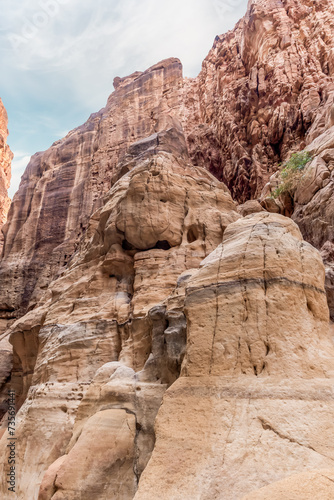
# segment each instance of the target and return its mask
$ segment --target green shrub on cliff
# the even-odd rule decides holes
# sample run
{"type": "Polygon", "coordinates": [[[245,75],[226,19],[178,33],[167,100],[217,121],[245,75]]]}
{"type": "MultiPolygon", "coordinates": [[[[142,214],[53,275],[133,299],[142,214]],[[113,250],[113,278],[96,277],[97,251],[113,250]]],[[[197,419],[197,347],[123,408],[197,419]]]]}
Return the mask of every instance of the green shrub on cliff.
{"type": "Polygon", "coordinates": [[[276,199],[282,194],[293,193],[297,186],[303,174],[304,167],[312,160],[312,156],[309,152],[303,151],[296,153],[292,154],[289,160],[283,164],[280,170],[279,179],[279,184],[277,188],[271,193],[271,196],[276,199]]]}

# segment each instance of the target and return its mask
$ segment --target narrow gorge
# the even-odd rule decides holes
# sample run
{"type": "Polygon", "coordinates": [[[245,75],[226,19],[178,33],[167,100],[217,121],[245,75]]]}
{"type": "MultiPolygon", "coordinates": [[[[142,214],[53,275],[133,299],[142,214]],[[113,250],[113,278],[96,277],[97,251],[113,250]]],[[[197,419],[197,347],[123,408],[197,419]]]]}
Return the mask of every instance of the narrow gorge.
{"type": "Polygon", "coordinates": [[[0,313],[1,438],[0,443],[1,499],[14,499],[8,488],[8,389],[15,391],[17,412],[16,433],[17,472],[15,497],[19,500],[195,500],[265,500],[329,499],[334,497],[334,391],[334,195],[334,0],[250,0],[246,14],[229,33],[217,36],[197,78],[184,78],[181,61],[174,57],[126,77],[114,79],[114,90],[104,107],[46,151],[33,155],[11,204],[8,195],[12,154],[7,143],[7,114],[0,100],[0,313]],[[297,187],[276,197],[280,167],[299,151],[308,151],[309,158],[297,187]]]}

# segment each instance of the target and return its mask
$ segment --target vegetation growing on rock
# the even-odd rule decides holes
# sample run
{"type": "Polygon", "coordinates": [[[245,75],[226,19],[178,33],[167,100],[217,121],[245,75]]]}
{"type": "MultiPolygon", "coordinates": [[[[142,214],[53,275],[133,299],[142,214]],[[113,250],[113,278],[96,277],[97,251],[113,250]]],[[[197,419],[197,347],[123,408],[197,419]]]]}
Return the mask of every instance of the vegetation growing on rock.
{"type": "Polygon", "coordinates": [[[272,193],[272,197],[277,199],[280,195],[290,193],[292,195],[303,175],[304,170],[306,166],[312,159],[312,157],[308,151],[302,151],[291,155],[290,159],[281,166],[279,177],[279,183],[276,189],[272,193]]]}

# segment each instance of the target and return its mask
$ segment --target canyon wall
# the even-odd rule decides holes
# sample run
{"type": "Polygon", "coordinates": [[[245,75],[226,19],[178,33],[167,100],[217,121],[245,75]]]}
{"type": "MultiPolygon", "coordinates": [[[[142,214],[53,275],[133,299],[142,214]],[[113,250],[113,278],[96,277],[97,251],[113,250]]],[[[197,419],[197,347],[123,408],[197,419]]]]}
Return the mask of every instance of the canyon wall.
{"type": "Polygon", "coordinates": [[[205,166],[229,187],[234,199],[241,202],[260,196],[262,188],[281,161],[286,159],[293,151],[301,149],[332,124],[333,117],[334,77],[334,58],[333,25],[334,5],[332,0],[321,2],[305,0],[250,0],[246,16],[236,25],[235,29],[221,36],[217,36],[212,49],[203,63],[202,71],[196,80],[187,82],[186,110],[187,122],[185,126],[191,158],[195,164],[205,166]]]}
{"type": "Polygon", "coordinates": [[[10,185],[11,173],[11,161],[13,156],[7,143],[8,129],[7,130],[8,122],[7,112],[4,107],[1,98],[0,100],[0,255],[2,254],[3,240],[1,229],[5,222],[6,222],[10,204],[10,200],[8,196],[8,190],[10,185]]]}
{"type": "MultiPolygon", "coordinates": [[[[246,16],[228,34],[217,37],[197,79],[183,78],[181,61],[173,57],[144,71],[114,80],[114,90],[105,107],[46,151],[32,156],[9,211],[0,271],[1,390],[15,389],[17,410],[17,500],[156,499],[279,498],[301,478],[306,478],[305,499],[319,489],[329,495],[334,467],[333,428],[334,349],[329,328],[329,308],[334,312],[333,155],[334,48],[332,39],[334,6],[332,1],[250,0],[246,16]],[[270,194],[276,185],[278,163],[305,147],[314,157],[296,193],[275,201],[270,194]]],[[[0,466],[3,479],[8,472],[6,415],[0,430],[0,466]]],[[[5,478],[0,485],[1,498],[12,499],[5,478]]]]}
{"type": "Polygon", "coordinates": [[[156,141],[155,134],[161,130],[172,128],[174,112],[179,100],[178,89],[182,84],[182,66],[177,59],[169,59],[142,73],[136,73],[126,78],[115,80],[116,91],[111,95],[105,108],[91,116],[85,124],[69,133],[65,138],[53,144],[48,151],[33,156],[22,178],[19,190],[15,195],[9,213],[10,223],[4,226],[5,242],[3,258],[0,268],[0,280],[2,284],[0,294],[0,310],[3,318],[13,319],[37,302],[43,290],[69,260],[75,251],[77,242],[85,230],[91,213],[102,204],[103,197],[118,178],[126,172],[127,166],[116,167],[126,154],[130,145],[141,139],[151,137],[153,148],[156,141]]]}
{"type": "Polygon", "coordinates": [[[332,37],[334,9],[332,0],[321,4],[308,1],[252,0],[249,4],[247,14],[231,32],[217,37],[198,77],[194,79],[183,78],[180,60],[173,58],[162,62],[145,71],[114,80],[115,92],[111,95],[105,108],[91,116],[87,122],[70,133],[44,153],[37,153],[30,162],[11,206],[10,224],[5,227],[6,244],[0,270],[0,279],[3,284],[0,294],[0,309],[3,318],[16,318],[37,303],[42,291],[71,257],[93,211],[101,205],[102,197],[131,164],[124,168],[120,162],[126,155],[131,144],[151,136],[162,130],[173,128],[173,121],[181,122],[192,163],[207,169],[228,186],[234,199],[241,203],[260,196],[262,189],[281,161],[286,159],[293,151],[302,149],[333,124],[334,68],[334,45],[332,37]]]}
{"type": "MultiPolygon", "coordinates": [[[[164,392],[179,376],[186,345],[186,320],[182,309],[176,305],[168,309],[163,303],[179,283],[181,289],[195,267],[220,244],[226,227],[240,218],[228,189],[204,169],[190,165],[181,140],[178,151],[175,137],[183,138],[179,129],[170,132],[158,134],[159,148],[151,147],[151,139],[133,146],[132,153],[137,149],[136,165],[118,181],[104,198],[103,206],[93,214],[79,248],[65,271],[48,288],[37,307],[15,322],[10,329],[10,340],[14,348],[14,361],[11,386],[15,389],[19,414],[16,436],[20,443],[17,460],[21,463],[18,478],[17,498],[63,499],[92,498],[133,498],[139,479],[150,457],[155,442],[154,423],[164,392]]],[[[5,456],[8,450],[0,447],[3,478],[6,472],[5,456]]],[[[1,498],[7,498],[7,485],[2,483],[1,498]]]]}

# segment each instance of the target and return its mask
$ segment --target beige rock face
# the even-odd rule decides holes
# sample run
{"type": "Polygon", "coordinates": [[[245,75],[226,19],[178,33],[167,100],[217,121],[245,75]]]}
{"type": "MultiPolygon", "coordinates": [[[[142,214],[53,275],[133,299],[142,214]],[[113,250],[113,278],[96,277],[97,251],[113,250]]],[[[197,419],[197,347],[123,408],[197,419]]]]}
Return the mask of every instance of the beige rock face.
{"type": "Polygon", "coordinates": [[[316,499],[323,500],[331,500],[334,495],[334,470],[320,470],[320,471],[298,474],[263,488],[245,496],[242,500],[266,500],[270,498],[272,500],[280,500],[283,498],[287,500],[298,500],[302,498],[304,500],[312,500],[316,499]]]}
{"type": "MultiPolygon", "coordinates": [[[[19,473],[17,498],[61,499],[92,498],[133,498],[140,477],[151,455],[155,443],[154,423],[164,392],[179,377],[186,344],[186,321],[178,299],[169,307],[163,303],[174,290],[181,275],[186,277],[219,245],[228,226],[240,218],[227,188],[204,169],[189,165],[185,159],[168,152],[168,135],[161,134],[166,152],[151,152],[149,142],[141,143],[136,165],[114,185],[105,198],[103,206],[93,215],[77,252],[62,275],[50,285],[36,308],[18,320],[12,327],[10,340],[14,347],[14,365],[11,384],[16,390],[19,406],[23,404],[18,417],[17,437],[21,442],[18,459],[22,463],[19,473]]],[[[2,460],[6,452],[6,432],[0,445],[2,460]]],[[[2,485],[1,495],[6,498],[6,487],[2,485]]]]}
{"type": "Polygon", "coordinates": [[[334,349],[328,332],[328,311],[324,289],[324,269],[319,253],[303,240],[296,225],[284,216],[269,214],[254,214],[229,226],[225,232],[223,242],[201,265],[187,282],[185,294],[185,313],[187,320],[187,347],[180,378],[167,390],[156,423],[156,445],[151,459],[141,478],[135,499],[172,498],[239,499],[249,492],[294,473],[320,468],[332,468],[334,463],[334,448],[330,437],[333,431],[332,417],[334,406],[332,386],[334,373],[334,349]]]}
{"type": "Polygon", "coordinates": [[[292,192],[280,197],[275,201],[267,197],[275,187],[275,175],[264,190],[262,197],[264,206],[270,211],[278,209],[282,213],[289,214],[298,225],[305,240],[320,250],[326,266],[326,288],[331,316],[334,320],[334,126],[330,128],[320,135],[306,147],[313,159],[306,167],[296,189],[292,192]]]}
{"type": "MultiPolygon", "coordinates": [[[[131,156],[122,164],[132,144],[137,143],[135,157],[142,147],[158,148],[156,133],[176,127],[176,123],[182,122],[192,163],[206,168],[229,187],[235,200],[242,203],[261,194],[261,190],[277,167],[292,151],[299,150],[334,123],[333,112],[333,47],[331,22],[334,12],[333,2],[326,0],[320,4],[303,1],[251,0],[246,15],[230,33],[217,37],[197,79],[183,79],[181,62],[174,58],[163,61],[144,72],[137,72],[125,78],[114,78],[115,90],[104,109],[92,115],[84,125],[74,130],[44,153],[37,153],[32,159],[23,177],[20,189],[14,198],[10,215],[10,224],[5,227],[6,242],[0,275],[3,286],[0,292],[0,306],[2,317],[17,318],[37,303],[43,291],[72,255],[93,211],[102,206],[102,195],[107,193],[117,179],[132,168],[131,156]]],[[[171,152],[176,152],[174,144],[170,142],[171,152]]]]}
{"type": "Polygon", "coordinates": [[[7,113],[0,98],[0,256],[1,256],[3,244],[3,237],[1,229],[7,218],[10,202],[7,191],[10,185],[11,173],[11,161],[13,156],[7,143],[8,129],[7,130],[8,122],[7,113]]]}
{"type": "MultiPolygon", "coordinates": [[[[4,227],[5,244],[0,269],[0,333],[11,337],[0,337],[0,382],[4,391],[9,379],[17,399],[17,500],[189,499],[296,498],[298,481],[304,498],[331,497],[334,465],[333,424],[334,402],[334,352],[324,282],[330,306],[334,310],[333,167],[334,161],[333,2],[250,0],[247,13],[232,32],[217,38],[197,79],[183,79],[180,60],[171,58],[141,72],[114,80],[115,91],[104,108],[45,152],[36,154],[28,166],[4,227]],[[295,194],[277,202],[268,198],[278,162],[304,146],[315,156],[295,194]],[[227,187],[216,178],[223,180],[241,205],[237,208],[227,187]],[[269,178],[260,203],[256,201],[269,178]]],[[[0,430],[0,498],[11,500],[5,480],[8,469],[6,416],[0,430]]],[[[0,119],[0,132],[5,138],[8,125],[0,119]]],[[[1,415],[7,410],[5,401],[0,407],[1,415]]]]}
{"type": "MultiPolygon", "coordinates": [[[[54,143],[48,151],[33,156],[22,178],[19,190],[14,197],[9,216],[10,222],[4,229],[6,240],[0,271],[1,288],[0,293],[0,306],[2,317],[16,317],[37,302],[42,292],[62,266],[66,265],[74,251],[78,239],[86,228],[91,214],[103,204],[103,198],[115,181],[131,167],[131,163],[117,167],[128,151],[130,145],[150,136],[149,147],[159,149],[156,133],[174,127],[174,112],[179,100],[178,88],[182,85],[182,65],[177,59],[168,59],[142,73],[134,74],[117,82],[115,92],[111,95],[105,108],[91,116],[85,124],[71,132],[63,139],[54,143]]],[[[171,147],[178,150],[176,137],[171,147]]],[[[135,156],[143,145],[138,144],[135,156]]],[[[149,146],[144,143],[144,151],[149,146]]]]}

